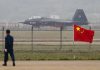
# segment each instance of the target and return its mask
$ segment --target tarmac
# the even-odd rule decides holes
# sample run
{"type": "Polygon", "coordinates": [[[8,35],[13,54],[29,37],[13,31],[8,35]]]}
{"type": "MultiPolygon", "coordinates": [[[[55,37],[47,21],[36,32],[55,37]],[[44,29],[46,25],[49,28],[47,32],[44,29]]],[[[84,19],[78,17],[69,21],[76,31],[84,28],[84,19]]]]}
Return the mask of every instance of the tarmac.
{"type": "MultiPolygon", "coordinates": [[[[88,60],[90,61],[81,60],[83,61],[16,61],[16,66],[14,67],[13,68],[12,63],[13,62],[9,61],[7,66],[5,67],[1,65],[3,64],[1,64],[0,69],[1,70],[100,70],[100,61],[92,60],[94,61],[90,60],[92,61],[88,60]]],[[[2,63],[4,62],[1,61],[0,63],[2,63]]]]}

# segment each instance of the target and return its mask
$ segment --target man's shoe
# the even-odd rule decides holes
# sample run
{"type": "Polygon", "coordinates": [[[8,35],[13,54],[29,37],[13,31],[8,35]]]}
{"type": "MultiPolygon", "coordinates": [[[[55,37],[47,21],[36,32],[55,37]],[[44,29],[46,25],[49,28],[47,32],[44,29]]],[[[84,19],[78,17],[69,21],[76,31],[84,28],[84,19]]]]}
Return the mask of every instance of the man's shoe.
{"type": "Polygon", "coordinates": [[[15,66],[15,63],[13,63],[13,66],[15,66]]]}
{"type": "Polygon", "coordinates": [[[2,66],[7,66],[7,64],[3,64],[2,66]]]}

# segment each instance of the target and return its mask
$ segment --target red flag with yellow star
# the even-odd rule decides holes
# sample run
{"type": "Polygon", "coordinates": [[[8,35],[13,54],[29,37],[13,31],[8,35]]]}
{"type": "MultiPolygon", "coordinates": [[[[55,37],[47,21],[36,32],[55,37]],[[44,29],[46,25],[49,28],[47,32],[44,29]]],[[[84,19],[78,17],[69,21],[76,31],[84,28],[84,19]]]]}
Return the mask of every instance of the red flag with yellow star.
{"type": "Polygon", "coordinates": [[[74,41],[80,41],[92,43],[94,34],[94,31],[92,30],[88,30],[77,25],[74,25],[74,41]]]}

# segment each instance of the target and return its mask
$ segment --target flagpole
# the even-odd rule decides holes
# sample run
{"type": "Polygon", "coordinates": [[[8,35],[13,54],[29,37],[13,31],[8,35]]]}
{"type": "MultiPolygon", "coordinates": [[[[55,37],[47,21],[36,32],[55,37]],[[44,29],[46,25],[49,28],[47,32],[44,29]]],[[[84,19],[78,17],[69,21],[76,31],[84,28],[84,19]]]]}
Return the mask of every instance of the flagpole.
{"type": "MultiPolygon", "coordinates": [[[[91,43],[89,43],[89,53],[91,50],[91,43]]],[[[89,26],[90,31],[91,30],[91,26],[89,26]]]]}

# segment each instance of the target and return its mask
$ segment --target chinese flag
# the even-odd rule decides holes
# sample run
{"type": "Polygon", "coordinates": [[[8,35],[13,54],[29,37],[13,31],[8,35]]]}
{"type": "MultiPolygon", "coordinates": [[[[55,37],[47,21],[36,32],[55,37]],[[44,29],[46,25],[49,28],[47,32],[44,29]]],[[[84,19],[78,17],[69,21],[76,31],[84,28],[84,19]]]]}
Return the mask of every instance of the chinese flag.
{"type": "Polygon", "coordinates": [[[94,31],[92,30],[88,30],[79,26],[75,25],[74,26],[74,41],[80,41],[92,43],[94,34],[94,31]]]}

